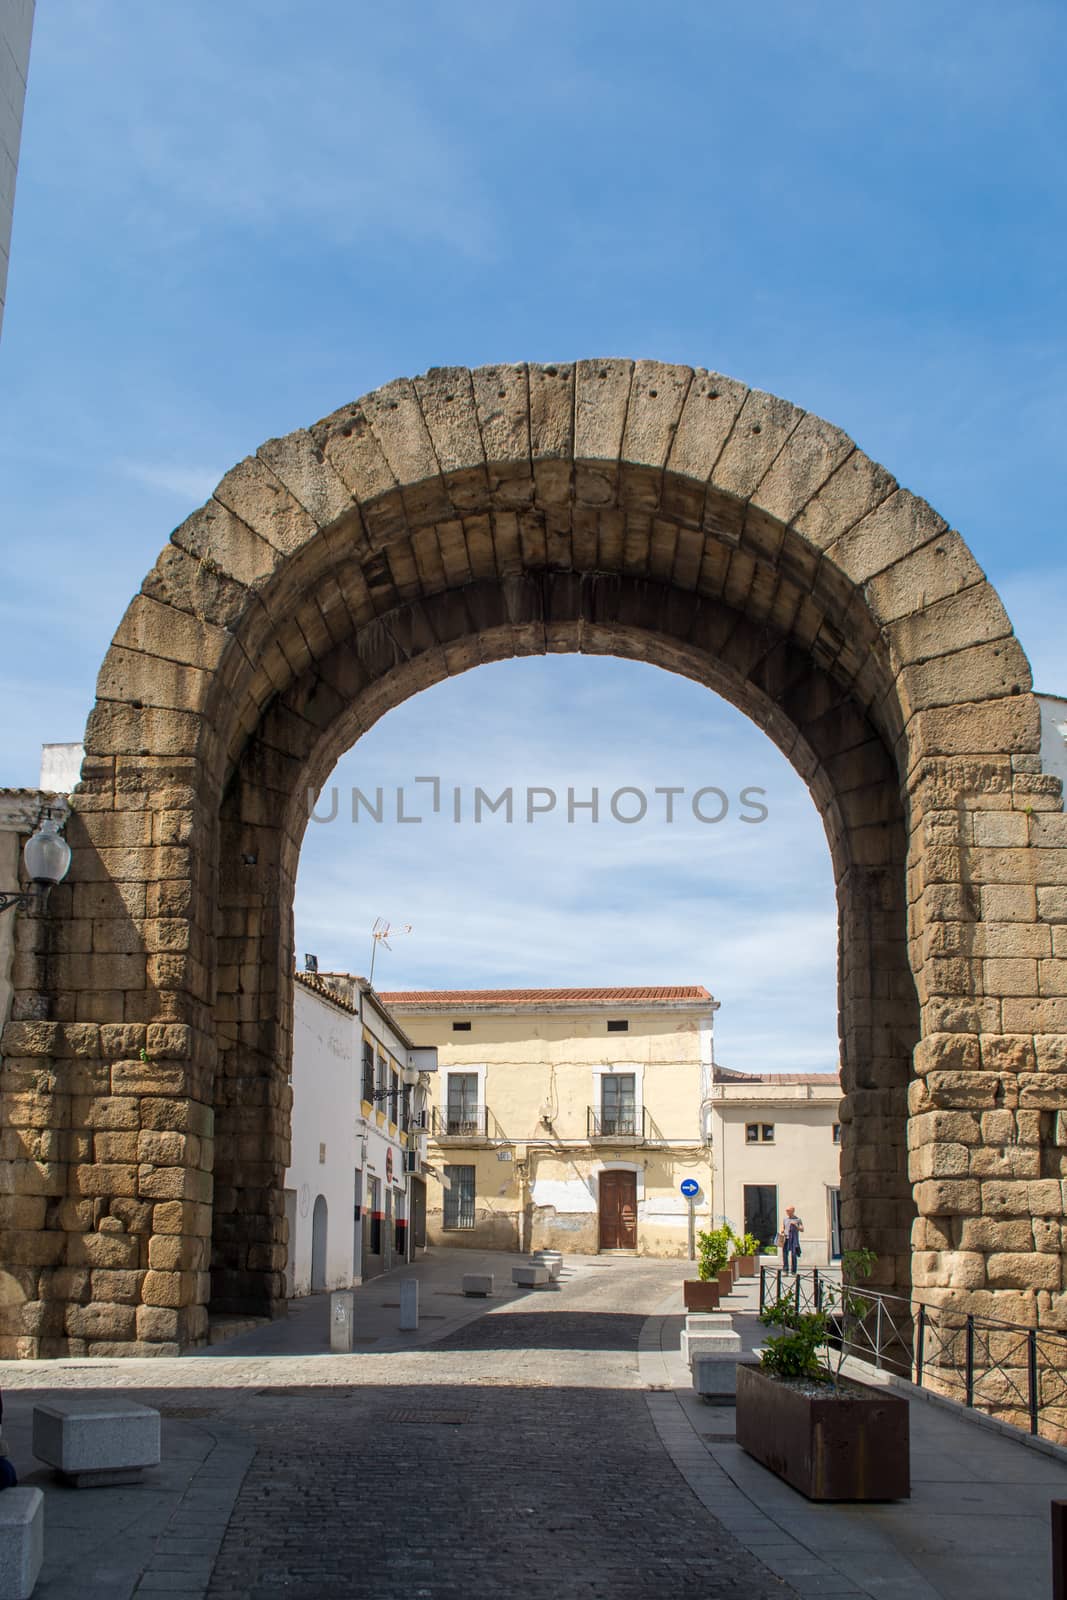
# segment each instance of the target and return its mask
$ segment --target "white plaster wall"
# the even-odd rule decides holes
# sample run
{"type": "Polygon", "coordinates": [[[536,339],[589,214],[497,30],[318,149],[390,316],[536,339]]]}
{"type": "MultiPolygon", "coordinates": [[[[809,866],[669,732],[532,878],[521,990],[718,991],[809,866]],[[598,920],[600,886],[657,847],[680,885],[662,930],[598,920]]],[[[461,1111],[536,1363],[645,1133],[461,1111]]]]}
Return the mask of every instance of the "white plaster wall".
{"type": "Polygon", "coordinates": [[[12,232],[12,223],[23,114],[34,12],[34,0],[2,0],[0,7],[0,327],[2,327],[12,232]]]}
{"type": "Polygon", "coordinates": [[[802,1237],[803,1265],[808,1266],[826,1264],[829,1250],[829,1190],[840,1186],[840,1146],[833,1143],[832,1126],[839,1118],[840,1097],[837,1088],[819,1089],[805,1099],[806,1086],[798,1086],[796,1099],[784,1099],[782,1089],[758,1097],[746,1089],[744,1098],[715,1102],[713,1131],[715,1174],[714,1212],[716,1224],[724,1218],[740,1233],[744,1218],[743,1193],[745,1184],[773,1185],[778,1189],[779,1223],[788,1205],[794,1205],[806,1228],[802,1237]],[[747,1144],[744,1128],[748,1122],[774,1123],[775,1137],[773,1144],[747,1144]]]}
{"type": "Polygon", "coordinates": [[[1057,696],[1037,695],[1041,719],[1041,759],[1043,771],[1060,779],[1067,794],[1067,699],[1057,696]]]}
{"type": "Polygon", "coordinates": [[[358,1114],[357,1045],[360,1035],[359,1019],[299,984],[294,984],[294,1024],[292,1078],[293,1095],[291,1164],[285,1175],[285,1188],[296,1192],[296,1237],[290,1239],[292,1280],[296,1296],[310,1293],[311,1273],[312,1220],[316,1195],[323,1194],[328,1208],[326,1275],[328,1288],[349,1287],[352,1281],[354,1222],[354,1172],[359,1163],[356,1123],[358,1114]],[[320,1144],[325,1144],[326,1162],[320,1162],[320,1144]]]}
{"type": "Polygon", "coordinates": [[[39,786],[42,790],[69,796],[79,781],[81,766],[84,756],[84,746],[80,743],[42,744],[39,786]]]}

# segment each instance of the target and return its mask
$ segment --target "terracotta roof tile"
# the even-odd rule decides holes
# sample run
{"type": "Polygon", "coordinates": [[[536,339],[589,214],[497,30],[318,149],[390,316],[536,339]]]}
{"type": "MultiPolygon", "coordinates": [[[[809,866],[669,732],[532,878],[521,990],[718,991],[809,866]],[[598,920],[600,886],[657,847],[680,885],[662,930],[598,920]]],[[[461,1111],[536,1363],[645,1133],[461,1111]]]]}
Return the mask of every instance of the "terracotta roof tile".
{"type": "Polygon", "coordinates": [[[294,980],[340,1009],[354,1015],[359,1015],[358,1007],[347,1000],[319,974],[295,971],[294,980]]]}
{"type": "Polygon", "coordinates": [[[380,997],[387,1006],[450,1009],[454,1010],[477,1006],[598,1005],[628,1006],[711,1002],[712,996],[704,986],[692,985],[634,987],[537,989],[531,988],[440,991],[404,991],[382,992],[380,997]]]}
{"type": "Polygon", "coordinates": [[[840,1072],[816,1073],[746,1073],[733,1069],[726,1068],[716,1064],[714,1071],[716,1079],[721,1083],[804,1085],[812,1085],[817,1086],[840,1082],[840,1072]]]}

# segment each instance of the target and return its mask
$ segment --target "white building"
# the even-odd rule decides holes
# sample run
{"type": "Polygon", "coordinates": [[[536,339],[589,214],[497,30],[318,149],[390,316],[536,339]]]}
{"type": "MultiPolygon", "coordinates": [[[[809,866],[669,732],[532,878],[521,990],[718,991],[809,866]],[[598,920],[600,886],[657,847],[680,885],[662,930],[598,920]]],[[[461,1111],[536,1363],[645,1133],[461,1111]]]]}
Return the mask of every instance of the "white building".
{"type": "Polygon", "coordinates": [[[285,1179],[286,1213],[289,1225],[288,1295],[294,1296],[351,1286],[414,1257],[415,1249],[425,1245],[425,1187],[421,1171],[427,1089],[422,1073],[436,1070],[436,1051],[415,1049],[364,979],[348,975],[297,973],[294,994],[291,1156],[285,1179]]]}
{"type": "Polygon", "coordinates": [[[0,10],[0,327],[3,321],[8,264],[11,246],[12,224],[16,181],[34,12],[34,0],[3,0],[0,10]]]}
{"type": "Polygon", "coordinates": [[[804,1223],[802,1263],[807,1266],[826,1264],[840,1255],[840,1082],[838,1074],[744,1074],[716,1065],[711,1101],[711,1130],[714,1153],[713,1208],[717,1222],[725,1219],[738,1231],[752,1232],[764,1243],[773,1243],[788,1205],[792,1205],[804,1223]]]}

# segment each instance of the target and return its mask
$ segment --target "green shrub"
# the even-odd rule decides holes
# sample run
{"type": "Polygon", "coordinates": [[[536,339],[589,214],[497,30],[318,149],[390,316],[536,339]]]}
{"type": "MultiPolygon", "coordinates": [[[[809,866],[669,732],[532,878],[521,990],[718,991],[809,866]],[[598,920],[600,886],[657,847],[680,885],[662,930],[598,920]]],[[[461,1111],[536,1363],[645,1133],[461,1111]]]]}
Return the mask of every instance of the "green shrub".
{"type": "Polygon", "coordinates": [[[729,1225],[725,1224],[719,1228],[700,1232],[698,1236],[699,1263],[698,1276],[703,1281],[708,1281],[716,1278],[719,1272],[725,1269],[728,1263],[730,1247],[733,1235],[729,1225]]]}
{"type": "Polygon", "coordinates": [[[778,1334],[770,1336],[761,1353],[761,1367],[776,1377],[838,1384],[846,1352],[845,1339],[834,1357],[826,1344],[830,1314],[845,1328],[850,1321],[860,1322],[867,1314],[873,1303],[857,1293],[849,1280],[870,1277],[878,1257],[869,1249],[845,1252],[843,1259],[844,1282],[839,1287],[826,1282],[824,1286],[826,1311],[797,1311],[795,1294],[784,1295],[760,1313],[760,1321],[766,1326],[784,1330],[778,1334]]]}

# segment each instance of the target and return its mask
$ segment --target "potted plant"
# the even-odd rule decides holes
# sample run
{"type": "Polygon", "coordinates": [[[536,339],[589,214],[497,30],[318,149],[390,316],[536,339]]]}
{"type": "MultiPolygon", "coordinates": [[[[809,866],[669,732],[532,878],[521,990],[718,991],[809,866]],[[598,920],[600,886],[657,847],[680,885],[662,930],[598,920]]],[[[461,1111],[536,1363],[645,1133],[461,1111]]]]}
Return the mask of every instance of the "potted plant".
{"type": "Polygon", "coordinates": [[[683,1283],[684,1304],[688,1312],[706,1312],[717,1311],[719,1307],[720,1287],[717,1272],[713,1271],[710,1257],[704,1246],[705,1234],[701,1232],[698,1236],[698,1248],[699,1254],[697,1279],[686,1279],[683,1283]]]}
{"type": "MultiPolygon", "coordinates": [[[[871,1305],[847,1285],[828,1295],[827,1311],[797,1312],[793,1296],[784,1297],[762,1311],[760,1321],[779,1331],[768,1338],[757,1367],[740,1364],[737,1372],[736,1441],[752,1456],[812,1500],[889,1500],[910,1495],[908,1403],[903,1397],[841,1376],[846,1342],[834,1356],[827,1349],[828,1315],[862,1319],[871,1305]]],[[[875,1258],[869,1251],[847,1252],[843,1265],[848,1276],[869,1276],[875,1258]]]]}
{"type": "Polygon", "coordinates": [[[719,1228],[700,1232],[698,1236],[698,1246],[700,1254],[700,1276],[706,1281],[717,1281],[720,1297],[731,1292],[733,1285],[733,1276],[728,1264],[732,1234],[729,1225],[725,1224],[719,1228]]]}
{"type": "Polygon", "coordinates": [[[760,1249],[760,1242],[756,1236],[747,1232],[740,1236],[733,1235],[734,1251],[731,1262],[736,1277],[751,1277],[755,1275],[756,1257],[760,1249]]]}

